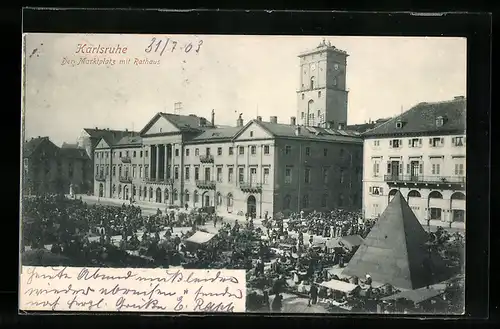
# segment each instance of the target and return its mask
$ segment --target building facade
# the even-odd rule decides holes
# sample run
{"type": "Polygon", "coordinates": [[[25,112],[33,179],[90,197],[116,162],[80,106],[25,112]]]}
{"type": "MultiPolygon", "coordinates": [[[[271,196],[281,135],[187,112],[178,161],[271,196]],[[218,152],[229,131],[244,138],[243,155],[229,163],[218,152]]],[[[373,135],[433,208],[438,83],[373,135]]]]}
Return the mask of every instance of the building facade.
{"type": "Polygon", "coordinates": [[[342,124],[345,128],[347,121],[347,115],[348,109],[347,105],[348,97],[348,92],[346,86],[347,53],[333,46],[328,42],[323,41],[319,46],[312,50],[303,53],[299,55],[300,61],[300,85],[297,91],[298,103],[297,117],[299,125],[324,127],[328,124],[337,127],[342,124]]]}
{"type": "Polygon", "coordinates": [[[214,113],[211,121],[193,115],[185,116],[159,112],[142,130],[139,137],[125,138],[116,143],[101,139],[95,150],[95,195],[128,200],[133,197],[136,201],[178,206],[199,207],[215,206],[218,212],[240,214],[255,213],[257,217],[264,217],[266,213],[270,216],[280,211],[321,210],[339,207],[353,209],[361,209],[362,151],[362,140],[359,134],[331,129],[296,126],[294,117],[290,119],[290,124],[279,124],[276,117],[271,117],[267,123],[260,117],[243,125],[243,118],[239,118],[235,127],[217,127],[214,123],[214,113]]]}
{"type": "Polygon", "coordinates": [[[441,225],[452,222],[460,226],[465,224],[466,172],[466,99],[462,96],[449,101],[430,103],[420,103],[402,114],[364,133],[363,205],[365,218],[377,218],[384,210],[393,196],[400,190],[420,222],[434,221],[441,225]]]}
{"type": "Polygon", "coordinates": [[[49,137],[37,137],[25,142],[23,146],[23,193],[27,195],[35,195],[49,193],[60,193],[67,194],[71,192],[76,193],[80,193],[86,190],[89,183],[93,183],[91,161],[83,149],[66,147],[60,148],[50,141],[49,137]]]}

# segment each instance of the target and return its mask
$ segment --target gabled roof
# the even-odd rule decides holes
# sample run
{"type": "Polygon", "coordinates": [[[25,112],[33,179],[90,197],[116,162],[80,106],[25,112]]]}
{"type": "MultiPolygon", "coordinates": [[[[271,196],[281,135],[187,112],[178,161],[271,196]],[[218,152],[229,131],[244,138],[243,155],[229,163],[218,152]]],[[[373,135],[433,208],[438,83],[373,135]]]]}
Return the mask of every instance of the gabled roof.
{"type": "Polygon", "coordinates": [[[109,145],[113,145],[126,136],[138,136],[139,134],[138,132],[125,130],[124,131],[120,130],[100,129],[96,129],[87,128],[83,129],[88,133],[93,140],[93,148],[97,145],[100,139],[103,138],[109,145]]]}
{"type": "Polygon", "coordinates": [[[429,251],[427,246],[428,236],[404,198],[402,194],[398,191],[367,236],[342,273],[344,275],[364,278],[368,273],[374,282],[393,285],[395,287],[405,289],[416,289],[434,283],[440,279],[438,274],[442,267],[442,259],[437,255],[429,256],[429,251]]]}
{"type": "Polygon", "coordinates": [[[213,128],[210,121],[205,118],[194,115],[180,115],[168,113],[159,112],[152,118],[140,132],[141,135],[147,132],[152,125],[161,117],[165,118],[167,120],[180,130],[183,131],[202,131],[206,129],[213,128]],[[204,124],[200,126],[200,118],[204,124]]]}
{"type": "Polygon", "coordinates": [[[29,157],[33,155],[44,143],[48,143],[52,144],[53,147],[58,148],[57,146],[50,141],[49,137],[38,137],[36,138],[32,138],[28,141],[23,144],[23,157],[29,157]]]}
{"type": "Polygon", "coordinates": [[[61,156],[68,158],[81,159],[89,159],[89,157],[85,149],[75,147],[73,148],[66,147],[64,148],[60,148],[59,152],[61,156]]]}
{"type": "Polygon", "coordinates": [[[363,133],[380,125],[391,119],[389,118],[385,119],[379,119],[376,121],[368,123],[358,124],[348,125],[347,124],[346,129],[351,131],[355,131],[362,134],[363,133]]]}
{"type": "Polygon", "coordinates": [[[193,142],[204,141],[212,141],[230,140],[236,136],[238,132],[242,130],[242,127],[219,127],[215,128],[208,129],[203,132],[192,139],[193,142]]]}
{"type": "Polygon", "coordinates": [[[312,139],[320,141],[356,141],[361,142],[361,137],[359,133],[352,131],[333,129],[329,129],[317,127],[312,127],[298,126],[287,124],[267,122],[256,120],[252,120],[247,123],[241,131],[241,132],[253,123],[261,127],[271,134],[276,137],[291,138],[295,138],[312,139]],[[297,127],[300,127],[300,133],[296,136],[296,131],[297,127]]]}
{"type": "Polygon", "coordinates": [[[389,135],[410,134],[432,134],[436,135],[448,133],[462,132],[466,132],[466,99],[460,97],[450,101],[428,103],[424,102],[416,105],[400,115],[393,118],[370,130],[366,131],[363,135],[364,137],[389,135]],[[438,126],[436,123],[438,117],[444,117],[444,122],[442,126],[438,126]],[[398,128],[397,124],[398,120],[402,122],[402,126],[398,128]]]}
{"type": "Polygon", "coordinates": [[[68,148],[73,149],[78,148],[78,145],[76,144],[72,144],[64,142],[63,143],[61,147],[62,148],[68,148]]]}
{"type": "Polygon", "coordinates": [[[142,137],[138,136],[125,136],[116,143],[115,142],[115,146],[138,146],[142,145],[142,137]]]}

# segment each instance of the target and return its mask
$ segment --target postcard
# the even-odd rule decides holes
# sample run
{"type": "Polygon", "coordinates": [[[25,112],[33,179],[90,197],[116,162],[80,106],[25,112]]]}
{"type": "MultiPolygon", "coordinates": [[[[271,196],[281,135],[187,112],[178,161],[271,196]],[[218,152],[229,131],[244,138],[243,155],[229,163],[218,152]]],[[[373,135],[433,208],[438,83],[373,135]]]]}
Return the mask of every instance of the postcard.
{"type": "Polygon", "coordinates": [[[466,38],[441,37],[387,37],[224,35],[96,34],[27,33],[23,35],[23,77],[20,269],[20,311],[204,313],[277,313],[464,314],[466,193],[466,38]]]}

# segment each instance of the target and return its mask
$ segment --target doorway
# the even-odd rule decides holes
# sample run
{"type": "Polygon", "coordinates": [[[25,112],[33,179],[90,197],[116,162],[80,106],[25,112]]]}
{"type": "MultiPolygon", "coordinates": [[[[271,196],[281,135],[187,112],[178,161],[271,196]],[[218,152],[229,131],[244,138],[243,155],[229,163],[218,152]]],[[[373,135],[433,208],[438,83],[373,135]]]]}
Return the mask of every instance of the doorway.
{"type": "Polygon", "coordinates": [[[391,175],[392,177],[397,179],[399,175],[400,171],[400,165],[399,161],[391,161],[391,175]]]}
{"type": "Polygon", "coordinates": [[[419,169],[419,161],[411,161],[410,165],[410,169],[411,179],[413,181],[418,181],[419,169]]]}
{"type": "Polygon", "coordinates": [[[155,202],[157,203],[161,203],[162,201],[162,193],[161,188],[157,188],[156,191],[156,198],[155,202]]]}
{"type": "Polygon", "coordinates": [[[104,195],[103,196],[104,192],[104,188],[102,183],[100,183],[99,186],[99,197],[103,197],[104,195]]]}
{"type": "Polygon", "coordinates": [[[248,215],[255,214],[256,212],[256,198],[252,195],[250,195],[247,200],[247,213],[248,215]]]}
{"type": "Polygon", "coordinates": [[[124,194],[123,194],[124,196],[124,200],[128,200],[129,198],[129,190],[128,186],[125,186],[124,189],[124,194]]]}

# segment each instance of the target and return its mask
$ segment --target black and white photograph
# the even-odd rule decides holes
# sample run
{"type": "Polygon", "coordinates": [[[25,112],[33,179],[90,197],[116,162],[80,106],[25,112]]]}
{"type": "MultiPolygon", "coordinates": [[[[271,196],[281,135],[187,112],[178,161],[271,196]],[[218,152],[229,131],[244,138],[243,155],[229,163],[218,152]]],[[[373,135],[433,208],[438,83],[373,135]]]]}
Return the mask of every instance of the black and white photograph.
{"type": "Polygon", "coordinates": [[[467,38],[451,37],[271,36],[262,35],[96,34],[27,33],[23,35],[23,78],[20,267],[29,276],[19,293],[27,298],[23,309],[158,312],[202,311],[209,312],[463,315],[465,299],[467,38]],[[191,271],[184,283],[210,282],[221,288],[207,293],[209,287],[167,289],[183,272],[193,270],[209,270],[216,277],[195,280],[191,271]],[[54,286],[63,279],[72,284],[51,289],[28,287],[34,279],[50,279],[54,286]],[[77,286],[88,278],[105,281],[110,288],[77,286]],[[178,295],[190,296],[192,288],[195,306],[186,305],[178,295]],[[242,310],[228,302],[229,298],[241,300],[242,310]],[[102,295],[97,299],[85,300],[89,291],[102,295]],[[72,295],[67,300],[45,297],[60,294],[72,295]],[[154,269],[156,278],[138,277],[154,269]],[[132,278],[125,286],[111,280],[132,278]],[[167,295],[176,302],[162,302],[167,295]]]}

